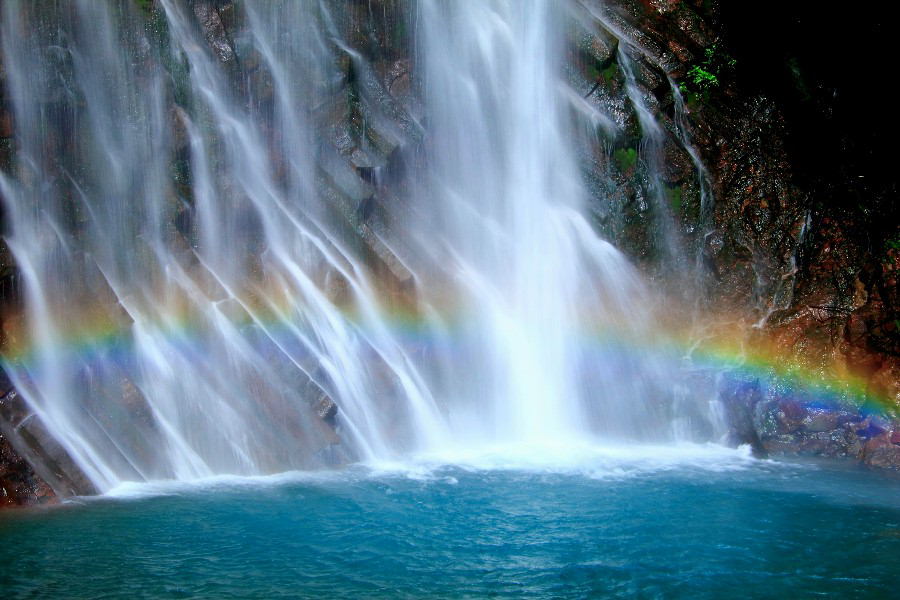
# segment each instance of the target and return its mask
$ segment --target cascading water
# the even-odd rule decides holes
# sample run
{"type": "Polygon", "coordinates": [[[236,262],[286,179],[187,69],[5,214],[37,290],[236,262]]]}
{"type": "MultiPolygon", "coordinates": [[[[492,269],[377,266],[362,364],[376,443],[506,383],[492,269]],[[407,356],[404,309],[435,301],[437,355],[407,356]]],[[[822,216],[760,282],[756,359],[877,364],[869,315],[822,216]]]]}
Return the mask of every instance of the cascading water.
{"type": "Polygon", "coordinates": [[[653,333],[652,296],[622,254],[598,236],[585,216],[587,199],[575,157],[573,95],[561,79],[567,11],[561,3],[536,0],[469,2],[422,1],[411,10],[426,137],[403,198],[381,203],[377,220],[367,216],[383,165],[376,155],[415,142],[416,113],[378,95],[377,74],[363,52],[343,37],[332,2],[240,2],[241,29],[229,33],[214,3],[159,0],[160,13],[150,23],[129,5],[80,0],[46,4],[9,0],[3,4],[3,47],[18,144],[15,172],[0,177],[9,226],[8,243],[20,269],[25,291],[23,326],[9,334],[23,351],[7,352],[6,369],[51,433],[102,491],[124,480],[191,479],[220,473],[261,474],[342,460],[398,458],[409,452],[497,443],[539,446],[577,440],[664,441],[717,433],[702,392],[691,401],[672,392],[681,372],[669,360],[637,350],[653,333]],[[416,344],[398,326],[394,315],[405,304],[415,320],[416,344]],[[352,153],[324,140],[331,134],[359,141],[352,153]],[[338,406],[336,442],[332,401],[338,406]]]}
{"type": "Polygon", "coordinates": [[[430,141],[425,205],[419,207],[419,251],[433,260],[426,272],[441,279],[423,286],[426,301],[431,290],[451,290],[457,310],[464,316],[455,341],[464,348],[447,362],[443,395],[462,400],[449,403],[448,410],[457,427],[483,439],[528,442],[568,439],[594,434],[632,437],[666,428],[655,414],[668,385],[659,365],[643,355],[596,356],[587,340],[598,333],[634,340],[648,334],[650,297],[623,256],[594,233],[583,215],[585,195],[573,155],[567,97],[561,79],[565,11],[548,2],[447,3],[436,1],[423,3],[423,42],[430,141]]]}

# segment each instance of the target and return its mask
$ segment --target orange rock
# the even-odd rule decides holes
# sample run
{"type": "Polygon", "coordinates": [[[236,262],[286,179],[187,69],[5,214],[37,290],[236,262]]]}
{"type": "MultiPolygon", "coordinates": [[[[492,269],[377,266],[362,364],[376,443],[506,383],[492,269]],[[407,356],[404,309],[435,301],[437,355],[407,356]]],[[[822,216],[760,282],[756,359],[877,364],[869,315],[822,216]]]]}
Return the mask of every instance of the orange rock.
{"type": "Polygon", "coordinates": [[[12,137],[13,133],[13,129],[12,120],[10,115],[8,111],[0,110],[0,138],[7,138],[12,137]]]}

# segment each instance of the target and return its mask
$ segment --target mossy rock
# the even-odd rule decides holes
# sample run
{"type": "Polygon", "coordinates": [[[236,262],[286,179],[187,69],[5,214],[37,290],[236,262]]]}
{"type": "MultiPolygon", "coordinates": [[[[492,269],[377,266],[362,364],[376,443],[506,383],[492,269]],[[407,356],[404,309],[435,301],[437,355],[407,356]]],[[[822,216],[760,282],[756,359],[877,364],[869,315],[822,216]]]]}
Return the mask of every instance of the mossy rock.
{"type": "Polygon", "coordinates": [[[637,164],[638,156],[637,150],[634,148],[621,148],[613,151],[613,160],[621,173],[631,172],[637,164]]]}

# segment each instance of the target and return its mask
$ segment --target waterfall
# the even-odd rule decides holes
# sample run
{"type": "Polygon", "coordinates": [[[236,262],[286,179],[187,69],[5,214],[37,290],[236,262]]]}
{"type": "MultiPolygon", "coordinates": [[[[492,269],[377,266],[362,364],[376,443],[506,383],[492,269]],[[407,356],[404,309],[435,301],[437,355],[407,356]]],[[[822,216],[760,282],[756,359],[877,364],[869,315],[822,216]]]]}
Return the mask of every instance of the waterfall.
{"type": "MultiPolygon", "coordinates": [[[[595,232],[576,156],[578,120],[563,73],[569,12],[564,4],[542,0],[463,2],[424,0],[408,7],[398,45],[414,47],[409,99],[396,96],[365,49],[386,42],[350,19],[378,20],[370,9],[328,2],[245,0],[223,15],[216,2],[161,0],[149,15],[136,4],[72,0],[55,3],[6,0],[2,16],[3,52],[17,141],[14,167],[0,176],[8,232],[6,238],[24,282],[23,311],[9,316],[4,366],[34,412],[101,491],[126,480],[191,479],[224,473],[254,475],[359,460],[393,459],[450,446],[502,443],[534,445],[572,440],[667,441],[715,437],[703,394],[685,400],[677,359],[644,349],[656,332],[654,295],[625,256],[595,232]]],[[[632,102],[639,102],[627,55],[621,54],[632,102]]],[[[645,130],[655,125],[651,111],[636,105],[645,130]]],[[[613,119],[599,115],[607,133],[613,119]]]]}
{"type": "Polygon", "coordinates": [[[600,430],[608,434],[635,433],[640,420],[654,421],[643,386],[656,384],[652,366],[635,357],[618,356],[595,362],[583,340],[597,331],[638,338],[648,324],[647,291],[622,255],[594,233],[584,216],[586,200],[573,154],[567,101],[561,82],[565,12],[548,2],[424,3],[423,8],[426,97],[431,134],[423,222],[418,225],[420,252],[432,255],[428,273],[440,273],[442,281],[426,286],[426,291],[452,289],[456,309],[466,317],[457,341],[466,350],[447,365],[450,397],[462,399],[451,405],[451,414],[466,423],[464,429],[492,439],[530,441],[578,437],[600,430]],[[462,368],[464,378],[452,376],[462,368]]]}

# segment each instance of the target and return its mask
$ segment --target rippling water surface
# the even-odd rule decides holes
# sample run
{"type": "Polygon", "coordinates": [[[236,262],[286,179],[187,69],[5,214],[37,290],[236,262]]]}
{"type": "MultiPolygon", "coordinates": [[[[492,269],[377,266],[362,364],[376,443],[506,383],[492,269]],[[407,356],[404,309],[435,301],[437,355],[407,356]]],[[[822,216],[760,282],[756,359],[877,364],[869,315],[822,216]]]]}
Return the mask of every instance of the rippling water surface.
{"type": "Polygon", "coordinates": [[[457,455],[454,466],[442,465],[444,457],[423,457],[413,464],[358,467],[331,473],[297,473],[258,479],[219,478],[196,484],[163,484],[119,487],[112,496],[73,502],[47,509],[10,511],[0,514],[0,587],[4,597],[209,597],[587,597],[794,598],[829,594],[838,597],[896,597],[900,592],[900,481],[831,464],[758,462],[737,451],[654,450],[641,453],[589,451],[554,466],[551,452],[525,463],[510,454],[457,455]]]}

